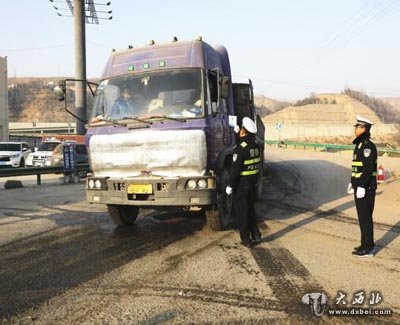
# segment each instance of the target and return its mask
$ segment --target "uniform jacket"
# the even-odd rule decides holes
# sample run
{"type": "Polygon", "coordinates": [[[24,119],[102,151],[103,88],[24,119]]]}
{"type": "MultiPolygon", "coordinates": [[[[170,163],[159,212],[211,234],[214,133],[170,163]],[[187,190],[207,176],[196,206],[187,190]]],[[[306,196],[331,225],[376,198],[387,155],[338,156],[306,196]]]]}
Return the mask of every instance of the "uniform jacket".
{"type": "Polygon", "coordinates": [[[365,132],[354,140],[355,148],[353,153],[352,170],[352,174],[351,181],[353,188],[362,187],[369,189],[376,189],[377,187],[376,175],[377,167],[377,150],[375,144],[370,140],[370,136],[369,132],[365,132]]]}
{"type": "Polygon", "coordinates": [[[253,135],[250,134],[246,136],[239,138],[238,144],[233,151],[230,178],[228,183],[233,189],[240,185],[246,185],[251,186],[256,185],[258,177],[258,173],[260,172],[260,151],[258,146],[253,135]]]}

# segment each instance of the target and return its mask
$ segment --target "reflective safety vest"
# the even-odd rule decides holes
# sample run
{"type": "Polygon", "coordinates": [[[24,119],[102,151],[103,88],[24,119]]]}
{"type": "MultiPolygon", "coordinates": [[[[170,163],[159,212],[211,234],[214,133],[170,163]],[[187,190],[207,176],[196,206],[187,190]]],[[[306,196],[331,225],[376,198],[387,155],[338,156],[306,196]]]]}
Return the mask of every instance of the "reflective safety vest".
{"type": "Polygon", "coordinates": [[[245,152],[244,158],[240,174],[242,176],[248,176],[255,175],[259,173],[261,159],[260,156],[259,148],[257,147],[248,147],[248,144],[244,141],[243,140],[240,144],[244,149],[248,149],[249,150],[244,150],[245,152]]]}
{"type": "Polygon", "coordinates": [[[351,182],[354,188],[360,186],[369,189],[376,189],[377,185],[376,179],[377,173],[377,150],[375,145],[371,142],[369,138],[364,138],[354,144],[356,144],[353,154],[352,169],[351,178],[351,182]]]}
{"type": "MultiPolygon", "coordinates": [[[[363,163],[364,162],[360,161],[353,160],[352,165],[352,174],[351,176],[355,178],[360,178],[363,174],[362,170],[363,164],[363,163]]],[[[372,174],[372,176],[377,176],[377,172],[375,170],[372,174]]]]}

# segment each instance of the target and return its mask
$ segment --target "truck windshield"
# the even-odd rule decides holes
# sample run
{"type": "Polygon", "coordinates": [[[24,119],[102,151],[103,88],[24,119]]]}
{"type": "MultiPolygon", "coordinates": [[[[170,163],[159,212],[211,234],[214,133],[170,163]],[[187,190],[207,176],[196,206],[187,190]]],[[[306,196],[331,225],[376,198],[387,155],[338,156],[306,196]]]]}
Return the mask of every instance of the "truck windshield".
{"type": "Polygon", "coordinates": [[[20,144],[4,143],[0,143],[0,151],[19,151],[21,150],[21,146],[20,144]]]}
{"type": "Polygon", "coordinates": [[[203,117],[204,113],[204,102],[202,88],[201,69],[187,69],[185,70],[173,70],[143,74],[131,75],[103,80],[97,89],[96,96],[92,113],[92,118],[99,116],[110,119],[116,120],[130,117],[134,117],[144,119],[154,116],[163,116],[182,119],[203,117]]]}

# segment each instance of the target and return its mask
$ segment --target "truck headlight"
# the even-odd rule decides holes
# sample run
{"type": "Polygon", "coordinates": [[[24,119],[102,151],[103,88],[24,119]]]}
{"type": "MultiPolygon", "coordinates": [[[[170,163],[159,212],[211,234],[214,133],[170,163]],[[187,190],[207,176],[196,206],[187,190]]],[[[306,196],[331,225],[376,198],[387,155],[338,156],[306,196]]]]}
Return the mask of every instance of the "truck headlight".
{"type": "Polygon", "coordinates": [[[192,179],[190,179],[187,183],[187,187],[189,190],[193,190],[196,189],[197,185],[196,181],[192,179]]]}
{"type": "Polygon", "coordinates": [[[96,180],[94,183],[94,187],[97,189],[100,189],[101,188],[101,184],[102,185],[100,180],[96,180]]]}
{"type": "Polygon", "coordinates": [[[94,190],[108,190],[108,188],[106,178],[89,178],[87,182],[87,189],[94,190]]]}
{"type": "Polygon", "coordinates": [[[93,189],[95,185],[95,184],[94,180],[90,179],[88,182],[88,185],[89,189],[93,189]]]}
{"type": "Polygon", "coordinates": [[[199,188],[200,189],[205,189],[207,187],[207,183],[205,179],[200,179],[199,181],[198,179],[197,185],[199,188]]]}
{"type": "Polygon", "coordinates": [[[18,158],[19,154],[12,154],[14,155],[10,155],[9,157],[14,159],[17,158],[18,158]]]}

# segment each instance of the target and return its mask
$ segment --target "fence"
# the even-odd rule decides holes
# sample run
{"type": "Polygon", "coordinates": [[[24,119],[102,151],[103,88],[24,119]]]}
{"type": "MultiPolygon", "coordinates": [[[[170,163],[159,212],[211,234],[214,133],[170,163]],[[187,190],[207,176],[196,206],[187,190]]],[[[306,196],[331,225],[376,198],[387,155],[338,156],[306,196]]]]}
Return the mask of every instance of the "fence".
{"type": "MultiPolygon", "coordinates": [[[[0,169],[0,177],[25,176],[36,175],[37,179],[37,185],[41,185],[41,175],[46,174],[64,174],[64,166],[51,166],[49,167],[40,167],[18,168],[8,168],[0,169]]],[[[90,171],[89,164],[77,164],[76,167],[76,172],[84,171],[86,172],[90,171]]]]}
{"type": "MultiPolygon", "coordinates": [[[[298,147],[303,147],[303,149],[309,148],[313,148],[315,152],[319,148],[324,149],[328,151],[338,151],[353,150],[355,145],[346,145],[332,144],[310,143],[290,141],[280,141],[279,143],[275,140],[266,140],[265,143],[269,145],[279,145],[280,147],[284,146],[286,149],[288,146],[292,146],[296,149],[298,147]]],[[[377,149],[379,154],[385,154],[385,153],[389,156],[396,157],[400,156],[400,149],[394,149],[390,148],[378,147],[377,149]]]]}

